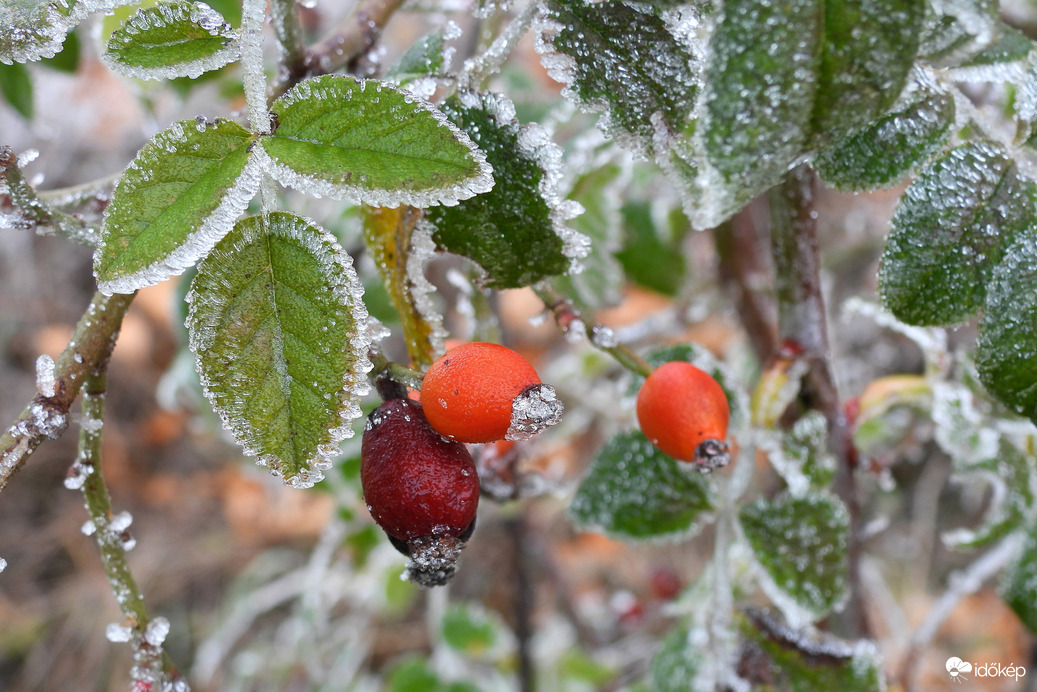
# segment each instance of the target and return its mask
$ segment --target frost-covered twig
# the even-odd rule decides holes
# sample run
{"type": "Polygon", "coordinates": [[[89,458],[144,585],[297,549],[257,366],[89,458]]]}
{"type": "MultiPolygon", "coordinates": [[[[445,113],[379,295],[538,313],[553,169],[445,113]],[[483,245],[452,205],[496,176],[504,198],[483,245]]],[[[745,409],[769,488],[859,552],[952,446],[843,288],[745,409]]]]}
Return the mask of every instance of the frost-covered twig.
{"type": "Polygon", "coordinates": [[[83,384],[82,411],[78,455],[66,485],[72,489],[81,489],[90,518],[83,531],[94,536],[99,548],[102,562],[115,599],[125,619],[125,624],[110,624],[107,635],[111,641],[132,641],[134,650],[133,682],[148,684],[152,690],[159,684],[169,684],[171,689],[186,690],[186,685],[162,645],[170,625],[164,618],[150,618],[141,593],[126,561],[126,552],[135,543],[128,530],[131,519],[127,512],[113,517],[109,492],[104,482],[101,464],[101,446],[107,379],[106,370],[98,370],[88,376],[83,384]]]}
{"type": "Polygon", "coordinates": [[[850,517],[848,552],[850,597],[843,613],[843,635],[853,637],[870,636],[871,630],[864,602],[864,593],[860,572],[861,542],[860,538],[861,510],[855,479],[856,455],[832,370],[832,357],[827,330],[827,320],[821,287],[817,221],[814,203],[818,186],[817,176],[807,165],[801,165],[788,174],[783,184],[775,188],[770,195],[771,217],[771,242],[778,310],[779,339],[799,345],[810,368],[804,381],[804,391],[810,406],[821,412],[827,420],[830,450],[838,461],[834,489],[846,506],[850,517]]]}
{"type": "Polygon", "coordinates": [[[622,366],[634,373],[646,377],[652,372],[653,367],[627,346],[616,339],[613,330],[603,325],[595,324],[588,328],[571,302],[557,291],[546,284],[534,286],[537,295],[551,312],[566,338],[574,341],[588,336],[592,345],[616,359],[622,366]]]}
{"type": "Polygon", "coordinates": [[[242,5],[241,36],[241,61],[243,83],[249,122],[254,131],[262,134],[271,132],[271,121],[267,96],[267,84],[263,64],[263,29],[267,5],[266,0],[243,0],[242,5]]]}
{"type": "Polygon", "coordinates": [[[1024,537],[1019,531],[1010,535],[966,568],[951,575],[948,580],[948,587],[932,607],[922,623],[911,636],[909,646],[905,654],[898,680],[901,686],[908,690],[915,689],[914,680],[916,676],[918,665],[922,658],[921,654],[931,643],[941,626],[966,597],[978,591],[986,581],[995,575],[1015,556],[1024,537]]]}
{"type": "Polygon", "coordinates": [[[98,242],[98,232],[80,219],[57,210],[43,200],[25,178],[18,165],[17,158],[11,147],[3,146],[0,150],[0,190],[6,193],[12,211],[5,210],[6,205],[0,195],[0,227],[11,226],[16,228],[35,229],[39,233],[46,235],[47,229],[53,229],[54,233],[82,245],[94,248],[98,242]]]}
{"type": "Polygon", "coordinates": [[[39,392],[0,438],[0,492],[5,488],[10,478],[45,439],[57,439],[68,426],[69,412],[86,377],[92,372],[104,369],[110,356],[124,316],[135,294],[118,294],[110,297],[97,292],[78,323],[68,344],[47,376],[49,392],[39,392]]]}

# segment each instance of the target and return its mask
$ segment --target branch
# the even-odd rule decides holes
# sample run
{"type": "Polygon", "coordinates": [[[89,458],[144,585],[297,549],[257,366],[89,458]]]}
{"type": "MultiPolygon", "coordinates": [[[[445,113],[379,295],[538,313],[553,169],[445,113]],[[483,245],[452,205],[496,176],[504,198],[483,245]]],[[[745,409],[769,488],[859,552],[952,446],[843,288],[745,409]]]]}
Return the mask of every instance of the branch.
{"type": "Polygon", "coordinates": [[[152,619],[148,613],[141,594],[127,562],[126,553],[135,544],[128,530],[130,519],[127,513],[112,517],[111,498],[103,478],[101,463],[101,447],[107,378],[106,371],[102,369],[89,374],[83,385],[82,410],[78,456],[65,485],[72,489],[81,488],[91,520],[89,525],[100,549],[101,559],[115,598],[127,622],[126,626],[110,625],[108,635],[111,641],[133,641],[135,663],[132,672],[134,682],[155,684],[180,678],[179,673],[162,646],[170,624],[163,618],[152,619]]]}
{"type": "Polygon", "coordinates": [[[848,553],[850,597],[844,613],[844,634],[856,638],[872,635],[866,611],[860,570],[861,540],[861,509],[854,476],[857,458],[832,371],[825,307],[821,289],[816,214],[814,205],[818,184],[816,174],[805,164],[788,173],[783,184],[771,191],[771,241],[778,307],[778,326],[780,339],[800,345],[810,368],[804,381],[804,393],[810,406],[823,413],[827,421],[830,450],[838,461],[834,489],[846,506],[850,517],[848,553]]]}
{"type": "Polygon", "coordinates": [[[110,297],[97,292],[78,323],[68,344],[55,364],[53,392],[40,392],[26,407],[15,421],[0,437],[0,492],[5,488],[10,478],[45,439],[57,439],[67,428],[70,409],[88,375],[93,372],[105,369],[110,356],[124,316],[134,296],[118,294],[110,297]]]}
{"type": "MultiPolygon", "coordinates": [[[[53,208],[43,200],[25,178],[17,163],[17,158],[10,147],[4,145],[0,150],[0,189],[5,189],[10,205],[19,218],[13,221],[14,228],[34,229],[41,234],[46,234],[45,229],[52,229],[56,234],[88,247],[96,247],[99,240],[98,232],[80,219],[53,208]]],[[[0,210],[4,210],[7,205],[0,200],[0,210]]]]}
{"type": "Polygon", "coordinates": [[[622,366],[634,373],[646,377],[653,371],[653,367],[627,346],[618,342],[613,331],[604,325],[595,324],[588,328],[571,302],[553,288],[544,283],[533,287],[537,294],[554,316],[557,324],[567,339],[578,340],[588,336],[592,345],[616,359],[622,366]]]}

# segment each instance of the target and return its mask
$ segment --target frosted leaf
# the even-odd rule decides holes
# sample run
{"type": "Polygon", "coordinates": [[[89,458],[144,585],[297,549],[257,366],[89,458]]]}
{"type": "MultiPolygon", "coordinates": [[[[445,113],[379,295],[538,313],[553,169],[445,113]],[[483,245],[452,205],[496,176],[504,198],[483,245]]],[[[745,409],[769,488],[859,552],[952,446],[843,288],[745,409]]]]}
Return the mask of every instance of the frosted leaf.
{"type": "Polygon", "coordinates": [[[967,61],[993,45],[999,36],[998,2],[994,0],[931,0],[926,14],[919,51],[920,56],[935,67],[953,67],[967,61]]]}
{"type": "Polygon", "coordinates": [[[1034,184],[1018,177],[1016,165],[1000,147],[989,142],[977,141],[954,149],[925,168],[904,193],[892,219],[879,274],[879,286],[885,306],[901,320],[911,324],[932,325],[960,323],[974,316],[983,305],[988,284],[1005,248],[1020,231],[1036,221],[1034,208],[1037,192],[1034,184]]]}
{"type": "Polygon", "coordinates": [[[1000,594],[1005,603],[1013,610],[1027,630],[1032,634],[1037,634],[1037,529],[1031,526],[1027,529],[1026,538],[1015,557],[1005,571],[1000,586],[1000,594]]]}
{"type": "Polygon", "coordinates": [[[984,314],[980,324],[980,335],[977,343],[976,362],[981,381],[992,394],[1018,412],[1033,420],[1037,420],[1037,326],[1034,321],[1034,298],[1037,287],[1037,230],[1032,227],[1021,234],[1006,250],[1000,264],[994,269],[991,281],[988,285],[984,314]]]}
{"type": "Polygon", "coordinates": [[[994,458],[997,454],[999,443],[999,436],[997,431],[988,425],[974,405],[972,391],[960,384],[944,381],[934,381],[931,386],[932,396],[932,405],[931,416],[935,425],[934,438],[937,443],[955,462],[960,467],[966,467],[980,460],[994,458]]]}
{"type": "Polygon", "coordinates": [[[133,629],[127,625],[115,623],[109,623],[106,628],[106,637],[110,642],[117,643],[129,642],[133,637],[133,629]]]}
{"type": "Polygon", "coordinates": [[[433,303],[435,288],[425,276],[425,267],[435,253],[435,244],[431,238],[431,230],[422,222],[415,223],[416,214],[407,208],[392,209],[364,207],[363,212],[363,230],[366,246],[377,267],[391,302],[399,317],[409,356],[416,367],[427,368],[442,352],[442,346],[446,335],[441,316],[433,303]]]}
{"type": "Polygon", "coordinates": [[[579,526],[621,539],[682,539],[696,533],[714,505],[714,491],[710,481],[703,475],[687,468],[658,450],[638,430],[615,436],[607,443],[592,463],[569,508],[570,518],[579,526]]]}
{"type": "Polygon", "coordinates": [[[127,76],[142,79],[171,79],[179,77],[196,78],[205,72],[218,69],[238,58],[239,53],[238,34],[220,14],[204,3],[185,0],[164,0],[155,5],[141,8],[113,33],[102,56],[110,68],[127,76]]]}
{"type": "Polygon", "coordinates": [[[856,133],[838,140],[820,152],[814,163],[819,173],[825,181],[842,190],[862,191],[895,185],[914,169],[938,153],[950,137],[956,116],[953,97],[928,82],[921,82],[912,92],[906,103],[856,133]]]}
{"type": "Polygon", "coordinates": [[[561,151],[538,124],[520,125],[515,118],[514,105],[504,95],[463,91],[441,105],[447,117],[470,134],[494,168],[496,181],[493,190],[450,208],[435,208],[427,211],[425,221],[433,227],[432,236],[439,248],[470,258],[485,271],[485,285],[499,289],[527,286],[545,277],[572,271],[578,260],[587,255],[587,238],[569,227],[569,221],[583,211],[577,203],[562,199],[557,189],[562,173],[561,151]]]}
{"type": "Polygon", "coordinates": [[[303,81],[275,102],[271,110],[279,122],[273,135],[262,137],[257,151],[267,171],[283,184],[309,194],[387,207],[450,205],[489,190],[493,184],[492,169],[471,139],[431,104],[389,84],[332,74],[303,81]]]}
{"type": "Polygon", "coordinates": [[[682,246],[682,241],[688,228],[687,219],[681,214],[673,214],[669,205],[657,199],[652,202],[630,200],[623,204],[621,212],[625,232],[623,246],[615,255],[622,265],[627,279],[632,282],[666,296],[676,297],[683,285],[687,269],[682,246]]]}
{"type": "Polygon", "coordinates": [[[847,320],[859,316],[867,317],[879,326],[893,331],[902,335],[917,345],[924,355],[927,362],[931,364],[938,364],[945,360],[948,348],[946,330],[939,328],[927,328],[910,325],[900,321],[891,313],[875,303],[866,301],[858,297],[852,297],[843,304],[843,309],[847,320]]]}
{"type": "Polygon", "coordinates": [[[507,440],[518,440],[527,439],[560,422],[563,409],[563,404],[557,397],[553,386],[540,384],[528,387],[513,400],[510,425],[505,436],[507,440]]]}
{"type": "Polygon", "coordinates": [[[653,134],[652,116],[660,117],[670,131],[682,131],[692,111],[699,88],[701,64],[696,55],[672,34],[663,19],[647,8],[614,0],[587,3],[583,0],[550,0],[543,4],[535,25],[536,45],[542,63],[552,78],[567,86],[562,93],[586,110],[603,113],[601,127],[625,145],[650,146],[653,134]]]}
{"type": "Polygon", "coordinates": [[[360,416],[359,397],[367,393],[367,313],[362,300],[362,289],[351,262],[333,237],[308,220],[287,213],[278,212],[242,220],[200,265],[189,294],[188,331],[206,396],[244,451],[293,487],[308,487],[321,480],[342,440],[352,435],[351,421],[360,416]]]}
{"type": "Polygon", "coordinates": [[[427,79],[434,87],[437,83],[437,76],[448,74],[455,49],[451,46],[447,46],[445,42],[458,38],[462,30],[455,22],[448,22],[447,26],[441,31],[432,32],[418,39],[385,74],[387,79],[415,91],[415,83],[427,79]]]}
{"type": "Polygon", "coordinates": [[[964,548],[973,548],[990,544],[1021,528],[1032,526],[1037,508],[1034,502],[1037,497],[1037,471],[1034,458],[1003,439],[999,442],[996,454],[981,461],[972,461],[967,468],[954,476],[956,481],[971,486],[983,482],[989,487],[990,497],[985,515],[980,525],[975,527],[962,527],[942,534],[943,542],[951,547],[964,548]]]}
{"type": "Polygon", "coordinates": [[[59,52],[69,32],[92,12],[106,12],[123,5],[129,4],[134,0],[92,0],[85,2],[78,0],[7,0],[0,3],[0,63],[7,64],[36,61],[54,56],[59,52]]]}
{"type": "Polygon", "coordinates": [[[823,492],[813,492],[797,498],[785,493],[772,499],[762,498],[743,507],[739,514],[742,528],[760,566],[760,586],[795,628],[819,619],[841,605],[847,596],[847,543],[849,527],[849,514],[838,499],[823,492]]]}
{"type": "Polygon", "coordinates": [[[760,440],[760,447],[767,451],[770,462],[788,486],[788,493],[794,497],[802,497],[812,490],[819,491],[829,486],[835,474],[836,461],[828,451],[827,421],[821,413],[815,411],[802,416],[787,433],[773,436],[763,436],[760,440]]]}
{"type": "Polygon", "coordinates": [[[46,354],[41,354],[36,361],[36,388],[39,395],[47,398],[54,397],[57,392],[56,388],[57,384],[54,371],[55,365],[53,358],[46,354]]]}
{"type": "Polygon", "coordinates": [[[144,634],[145,641],[152,647],[161,647],[163,644],[170,630],[170,624],[167,618],[159,616],[154,618],[149,622],[144,634]]]}
{"type": "Polygon", "coordinates": [[[223,119],[210,123],[199,120],[184,120],[157,134],[140,152],[117,183],[101,229],[101,241],[94,258],[94,273],[103,294],[127,293],[180,274],[206,254],[231,228],[258,190],[261,177],[260,163],[248,151],[256,138],[241,126],[223,119]]]}

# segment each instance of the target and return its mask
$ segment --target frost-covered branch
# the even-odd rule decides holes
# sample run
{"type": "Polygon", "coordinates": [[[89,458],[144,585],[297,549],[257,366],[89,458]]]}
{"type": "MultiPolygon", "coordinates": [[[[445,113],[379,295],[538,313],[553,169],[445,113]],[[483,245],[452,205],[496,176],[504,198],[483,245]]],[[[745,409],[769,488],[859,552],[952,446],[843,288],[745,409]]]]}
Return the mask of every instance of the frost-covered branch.
{"type": "Polygon", "coordinates": [[[568,340],[577,341],[588,336],[592,345],[616,359],[622,366],[634,373],[646,377],[653,371],[652,366],[624,344],[618,342],[613,331],[604,325],[595,324],[588,328],[571,302],[554,289],[544,283],[534,287],[538,296],[552,313],[559,327],[568,340]]]}
{"type": "Polygon", "coordinates": [[[242,4],[241,43],[241,58],[242,76],[249,121],[253,131],[260,133],[271,133],[271,121],[267,96],[267,84],[263,64],[263,27],[265,20],[266,0],[244,0],[242,4]]]}
{"type": "Polygon", "coordinates": [[[95,247],[98,242],[98,231],[76,217],[57,210],[41,198],[25,178],[18,164],[18,160],[11,147],[3,146],[0,150],[0,193],[6,193],[0,196],[0,227],[10,227],[28,229],[36,229],[38,233],[45,234],[49,228],[56,234],[88,247],[95,247]]]}
{"type": "Polygon", "coordinates": [[[170,627],[166,618],[150,618],[141,593],[127,563],[126,552],[136,544],[128,530],[132,519],[128,513],[112,514],[110,494],[104,482],[101,464],[101,446],[104,417],[107,375],[105,370],[98,370],[88,376],[84,382],[81,408],[82,416],[77,457],[65,485],[71,489],[81,489],[90,518],[83,528],[84,532],[95,537],[114,597],[125,619],[125,624],[108,625],[107,637],[112,641],[133,641],[135,664],[131,674],[134,683],[149,685],[148,689],[157,689],[156,685],[169,684],[171,689],[186,690],[186,686],[162,645],[170,627]]]}
{"type": "Polygon", "coordinates": [[[843,615],[844,634],[853,637],[870,636],[871,631],[864,602],[864,591],[860,573],[861,542],[860,537],[861,512],[854,474],[857,458],[833,374],[825,308],[821,286],[817,218],[814,204],[818,187],[817,175],[807,165],[801,165],[788,174],[783,184],[773,189],[770,196],[771,216],[771,246],[774,265],[779,337],[782,341],[797,344],[810,368],[804,381],[804,392],[810,406],[823,413],[827,422],[830,450],[838,461],[834,489],[846,506],[850,516],[848,551],[850,598],[843,615]]]}
{"type": "Polygon", "coordinates": [[[89,373],[105,369],[124,316],[133,298],[133,294],[106,296],[96,293],[78,323],[68,344],[55,363],[43,358],[38,365],[38,393],[0,438],[0,492],[5,488],[9,479],[44,440],[58,438],[68,426],[69,411],[89,373]]]}

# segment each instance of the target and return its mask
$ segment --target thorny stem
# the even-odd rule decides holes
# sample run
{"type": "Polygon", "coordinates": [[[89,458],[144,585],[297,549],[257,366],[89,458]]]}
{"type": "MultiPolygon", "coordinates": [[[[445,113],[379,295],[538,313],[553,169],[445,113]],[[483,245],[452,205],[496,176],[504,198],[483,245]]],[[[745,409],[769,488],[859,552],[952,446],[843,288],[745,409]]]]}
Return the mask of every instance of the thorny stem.
{"type": "MultiPolygon", "coordinates": [[[[589,329],[590,342],[593,346],[610,355],[626,369],[645,378],[652,372],[653,367],[626,345],[598,337],[603,334],[611,334],[611,330],[599,324],[594,324],[589,329]]],[[[586,325],[571,302],[550,286],[542,284],[534,287],[539,298],[552,313],[559,327],[564,334],[568,335],[579,329],[585,329],[586,325]]]]}
{"type": "Polygon", "coordinates": [[[105,296],[97,292],[94,296],[75,328],[71,339],[55,364],[55,395],[48,397],[38,394],[0,437],[0,492],[5,488],[10,477],[21,468],[27,459],[45,439],[57,439],[67,427],[69,412],[88,374],[105,369],[125,314],[135,294],[105,296]]]}
{"type": "Polygon", "coordinates": [[[952,574],[949,579],[948,588],[929,611],[924,621],[913,633],[898,678],[899,683],[904,689],[912,690],[916,689],[915,681],[918,665],[922,658],[922,652],[928,648],[940,627],[966,597],[978,591],[986,581],[995,575],[1016,555],[1023,536],[1017,532],[1004,539],[996,546],[963,570],[952,574]]]}
{"type": "Polygon", "coordinates": [[[775,274],[779,334],[782,339],[793,341],[803,348],[803,353],[810,367],[804,382],[804,393],[810,406],[822,412],[827,422],[830,450],[839,462],[833,488],[847,508],[850,517],[848,552],[850,596],[841,623],[845,635],[856,638],[872,636],[865,605],[861,572],[861,509],[854,476],[857,459],[832,372],[825,307],[821,289],[817,223],[814,205],[818,184],[816,174],[804,164],[787,174],[784,183],[771,191],[771,243],[775,274]]]}
{"type": "MultiPolygon", "coordinates": [[[[5,189],[11,205],[22,218],[15,225],[27,229],[36,228],[38,233],[47,228],[53,229],[59,235],[85,246],[96,247],[98,240],[97,231],[78,218],[55,209],[43,201],[26,179],[17,165],[17,159],[12,149],[3,145],[0,149],[0,191],[5,189]]],[[[0,199],[0,210],[5,206],[0,199]]]]}
{"type": "MultiPolygon", "coordinates": [[[[171,659],[160,646],[154,646],[145,639],[145,634],[151,621],[141,593],[127,563],[125,541],[130,537],[125,532],[119,533],[110,526],[112,518],[111,498],[103,477],[101,462],[102,426],[104,418],[107,379],[106,368],[100,368],[87,376],[83,384],[82,409],[83,423],[80,429],[77,465],[84,478],[82,489],[86,507],[95,528],[94,533],[100,552],[102,562],[116,601],[133,632],[133,638],[138,666],[151,664],[161,668],[163,679],[179,678],[179,673],[171,659]]],[[[139,670],[138,675],[148,675],[148,670],[139,670]]]]}

